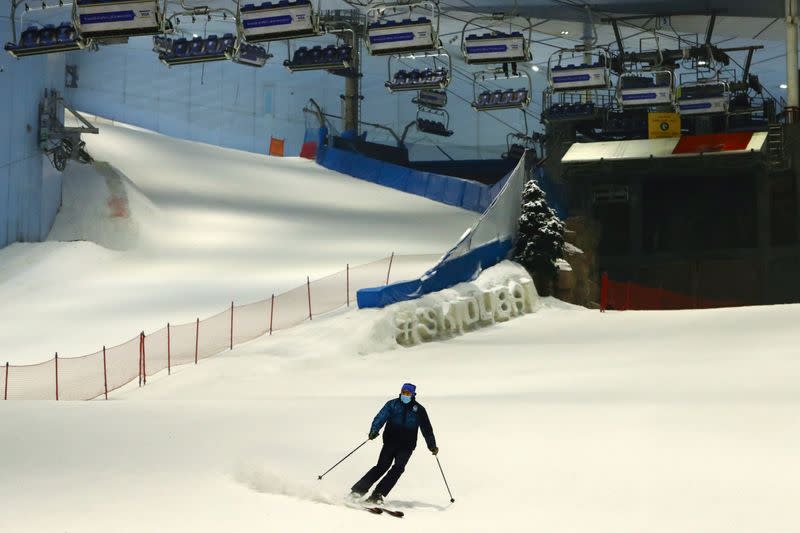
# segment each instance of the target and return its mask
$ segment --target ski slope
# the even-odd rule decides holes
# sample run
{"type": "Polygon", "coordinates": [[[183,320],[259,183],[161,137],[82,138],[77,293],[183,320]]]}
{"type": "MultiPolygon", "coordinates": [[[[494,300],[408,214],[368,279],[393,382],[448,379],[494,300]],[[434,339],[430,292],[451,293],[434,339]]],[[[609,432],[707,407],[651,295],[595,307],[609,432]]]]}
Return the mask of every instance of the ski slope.
{"type": "MultiPolygon", "coordinates": [[[[800,305],[694,311],[599,313],[545,298],[538,312],[445,341],[387,350],[387,337],[372,327],[384,310],[343,310],[156,377],[143,388],[130,387],[112,394],[108,402],[1,402],[0,531],[27,532],[252,532],[554,532],[631,533],[798,531],[800,522],[794,509],[800,466],[795,444],[800,436],[800,365],[796,345],[800,305]],[[406,380],[418,384],[418,399],[429,411],[440,449],[439,458],[456,501],[451,504],[435,460],[421,442],[387,504],[407,512],[404,519],[375,515],[338,505],[351,486],[376,460],[380,443],[370,442],[320,481],[316,478],[365,439],[373,416],[406,380]]],[[[81,233],[99,242],[52,242],[13,246],[0,251],[3,345],[21,361],[57,345],[78,353],[129,331],[214,312],[232,298],[248,301],[336,270],[345,262],[369,261],[386,253],[437,253],[446,249],[474,219],[470,214],[323,170],[306,161],[273,159],[181,141],[133,129],[104,126],[88,147],[98,161],[107,160],[122,176],[130,217],[107,217],[108,197],[88,182],[106,182],[107,172],[68,174],[65,207],[50,238],[71,240],[81,233]]],[[[501,274],[514,268],[506,263],[494,269],[501,274]]]]}

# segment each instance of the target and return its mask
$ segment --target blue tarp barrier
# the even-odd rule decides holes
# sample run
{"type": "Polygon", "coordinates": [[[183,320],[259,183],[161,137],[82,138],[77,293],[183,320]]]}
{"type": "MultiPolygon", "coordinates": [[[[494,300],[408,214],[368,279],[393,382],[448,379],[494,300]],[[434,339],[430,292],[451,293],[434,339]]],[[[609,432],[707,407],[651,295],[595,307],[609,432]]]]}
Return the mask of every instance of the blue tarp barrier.
{"type": "Polygon", "coordinates": [[[428,198],[439,202],[444,203],[445,191],[447,178],[445,176],[429,173],[427,189],[425,195],[428,198]]]}
{"type": "Polygon", "coordinates": [[[494,241],[473,249],[465,255],[439,263],[419,279],[399,282],[381,287],[362,289],[357,291],[357,302],[359,308],[380,308],[394,303],[418,298],[426,294],[444,289],[460,283],[472,280],[483,270],[492,266],[505,259],[511,251],[512,247],[511,239],[502,241],[494,241]]]}
{"type": "Polygon", "coordinates": [[[471,211],[481,212],[480,207],[481,191],[486,187],[474,182],[466,182],[464,185],[464,190],[462,200],[462,207],[471,211]]]}
{"type": "Polygon", "coordinates": [[[450,205],[462,207],[463,206],[464,186],[466,182],[463,180],[446,180],[445,183],[444,198],[444,202],[450,205]]]}

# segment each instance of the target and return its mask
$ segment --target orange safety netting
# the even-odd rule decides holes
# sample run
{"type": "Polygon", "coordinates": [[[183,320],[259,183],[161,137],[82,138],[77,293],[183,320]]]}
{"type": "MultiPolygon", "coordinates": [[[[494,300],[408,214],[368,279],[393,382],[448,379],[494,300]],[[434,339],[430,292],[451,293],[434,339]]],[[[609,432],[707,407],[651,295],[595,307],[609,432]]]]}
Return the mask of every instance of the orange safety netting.
{"type": "Polygon", "coordinates": [[[314,280],[279,295],[244,305],[231,305],[221,312],[206,319],[178,325],[169,324],[158,331],[140,334],[122,344],[80,357],[59,357],[34,365],[8,365],[0,367],[0,385],[3,389],[3,399],[14,400],[40,399],[63,400],[86,400],[100,397],[137,379],[143,384],[147,377],[176,366],[195,362],[277,330],[285,329],[344,306],[355,306],[357,290],[384,284],[388,281],[418,276],[439,259],[437,255],[394,256],[344,270],[318,280],[314,280]]]}

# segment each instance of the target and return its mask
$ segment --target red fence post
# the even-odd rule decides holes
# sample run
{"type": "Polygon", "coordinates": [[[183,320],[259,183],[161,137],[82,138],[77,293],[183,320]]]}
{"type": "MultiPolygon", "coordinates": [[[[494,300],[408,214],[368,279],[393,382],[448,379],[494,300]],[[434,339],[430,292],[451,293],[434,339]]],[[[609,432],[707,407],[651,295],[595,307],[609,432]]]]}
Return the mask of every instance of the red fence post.
{"type": "Polygon", "coordinates": [[[7,400],[8,379],[9,371],[9,364],[7,361],[6,366],[5,378],[4,381],[5,381],[4,388],[4,400],[7,400]]]}
{"type": "Polygon", "coordinates": [[[393,251],[390,257],[390,260],[387,272],[386,283],[387,286],[389,283],[389,279],[392,265],[393,261],[394,253],[393,251]]]}
{"type": "Polygon", "coordinates": [[[168,322],[167,326],[167,330],[168,350],[168,375],[171,375],[171,340],[170,329],[170,325],[168,322]]]}
{"type": "Polygon", "coordinates": [[[140,332],[139,341],[139,356],[138,363],[139,383],[139,387],[143,386],[142,385],[142,343],[141,334],[140,332]]]}
{"type": "Polygon", "coordinates": [[[605,312],[607,308],[608,304],[608,276],[607,272],[603,272],[601,276],[600,312],[605,312]]]}
{"type": "Polygon", "coordinates": [[[271,299],[270,314],[269,334],[272,335],[273,328],[273,324],[274,306],[275,296],[273,292],[271,299]]]}
{"type": "Polygon", "coordinates": [[[195,364],[197,364],[198,360],[199,339],[199,318],[197,318],[196,327],[196,339],[195,360],[195,364]]]}
{"type": "Polygon", "coordinates": [[[311,299],[310,286],[310,281],[308,275],[307,277],[307,284],[308,302],[309,316],[309,320],[312,320],[311,299]]]}
{"type": "Polygon", "coordinates": [[[107,373],[106,356],[106,348],[107,347],[103,346],[103,357],[104,379],[104,390],[105,398],[107,401],[108,397],[107,373]]]}
{"type": "Polygon", "coordinates": [[[230,348],[232,351],[233,345],[233,323],[234,303],[232,300],[231,305],[231,317],[230,338],[230,348]]]}
{"type": "Polygon", "coordinates": [[[141,340],[142,360],[142,364],[143,384],[146,385],[146,347],[145,343],[146,337],[144,333],[145,332],[141,332],[141,340]]]}
{"type": "Polygon", "coordinates": [[[347,264],[346,269],[346,290],[347,306],[348,308],[350,304],[349,295],[349,264],[347,264]]]}
{"type": "Polygon", "coordinates": [[[57,402],[59,399],[59,393],[58,372],[58,355],[56,351],[54,358],[55,360],[55,398],[57,402]]]}

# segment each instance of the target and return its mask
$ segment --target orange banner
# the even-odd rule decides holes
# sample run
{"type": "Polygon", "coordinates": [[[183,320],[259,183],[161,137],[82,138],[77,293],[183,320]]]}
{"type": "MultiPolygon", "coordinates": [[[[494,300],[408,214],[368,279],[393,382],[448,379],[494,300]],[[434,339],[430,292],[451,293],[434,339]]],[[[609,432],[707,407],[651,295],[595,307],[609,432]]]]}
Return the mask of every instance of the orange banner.
{"type": "Polygon", "coordinates": [[[673,150],[672,154],[697,154],[706,152],[719,152],[741,150],[745,150],[750,143],[753,133],[751,132],[739,132],[735,133],[713,134],[693,136],[681,136],[680,140],[673,150]]]}

